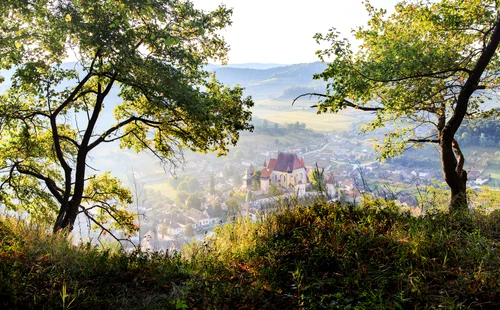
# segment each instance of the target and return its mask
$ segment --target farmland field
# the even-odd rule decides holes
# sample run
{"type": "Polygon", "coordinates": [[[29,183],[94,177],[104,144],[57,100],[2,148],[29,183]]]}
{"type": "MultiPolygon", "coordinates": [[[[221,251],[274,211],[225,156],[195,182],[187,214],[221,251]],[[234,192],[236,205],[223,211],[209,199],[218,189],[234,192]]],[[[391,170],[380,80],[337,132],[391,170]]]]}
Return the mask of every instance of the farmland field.
{"type": "Polygon", "coordinates": [[[482,176],[487,176],[485,175],[491,174],[491,179],[488,183],[488,185],[495,186],[495,187],[500,186],[500,165],[494,164],[489,164],[485,170],[483,171],[482,176]]]}
{"type": "Polygon", "coordinates": [[[282,124],[299,122],[307,124],[307,128],[317,131],[329,132],[333,131],[341,133],[350,129],[353,124],[360,121],[355,116],[340,114],[337,115],[333,114],[322,114],[318,115],[312,111],[281,111],[262,109],[254,109],[254,114],[260,118],[266,119],[273,122],[282,124]]]}

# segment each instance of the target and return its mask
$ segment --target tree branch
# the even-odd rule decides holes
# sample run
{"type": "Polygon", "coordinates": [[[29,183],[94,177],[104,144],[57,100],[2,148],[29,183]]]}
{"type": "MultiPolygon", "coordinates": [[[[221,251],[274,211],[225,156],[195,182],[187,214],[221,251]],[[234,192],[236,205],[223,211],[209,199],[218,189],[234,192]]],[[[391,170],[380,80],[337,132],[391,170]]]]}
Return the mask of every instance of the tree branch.
{"type": "MultiPolygon", "coordinates": [[[[379,107],[367,107],[355,104],[345,99],[344,98],[343,103],[347,106],[356,109],[364,111],[376,111],[383,110],[383,108],[379,107]]],[[[302,97],[308,96],[310,97],[315,96],[328,98],[330,97],[325,94],[317,93],[306,93],[298,96],[292,101],[292,105],[299,99],[302,97]]],[[[318,105],[313,105],[309,107],[318,107],[318,105]]]]}
{"type": "Polygon", "coordinates": [[[115,236],[112,232],[97,221],[93,218],[87,210],[82,206],[79,207],[82,209],[83,209],[84,214],[94,223],[98,226],[104,231],[105,231],[113,238],[119,243],[123,250],[123,246],[121,243],[121,241],[126,241],[130,243],[136,248],[135,244],[129,239],[119,238],[115,236]]]}
{"type": "Polygon", "coordinates": [[[68,97],[52,114],[51,116],[55,118],[62,110],[64,110],[69,103],[73,101],[75,97],[78,93],[83,87],[93,74],[93,69],[95,62],[99,56],[100,52],[98,51],[94,57],[94,58],[91,63],[88,74],[82,79],[68,97]]]}
{"type": "Polygon", "coordinates": [[[42,174],[28,170],[24,169],[20,167],[19,163],[17,163],[14,165],[19,173],[32,176],[40,180],[44,181],[52,195],[56,198],[59,203],[62,203],[64,199],[62,195],[61,196],[62,189],[58,188],[56,184],[53,180],[48,177],[42,175],[42,174]]]}
{"type": "Polygon", "coordinates": [[[78,142],[71,138],[63,135],[59,135],[60,138],[66,140],[71,143],[77,148],[80,148],[80,144],[79,146],[78,142]]]}
{"type": "Polygon", "coordinates": [[[422,143],[439,143],[439,140],[437,139],[410,139],[408,140],[407,141],[407,142],[422,143]]]}
{"type": "MultiPolygon", "coordinates": [[[[103,142],[111,142],[105,140],[108,136],[112,134],[121,128],[134,121],[139,121],[147,125],[161,125],[161,122],[149,120],[140,117],[136,117],[134,116],[119,123],[112,127],[107,130],[98,138],[88,146],[89,151],[96,147],[98,145],[103,142]]],[[[128,135],[129,133],[125,134],[128,135]]]]}
{"type": "Polygon", "coordinates": [[[364,74],[358,70],[356,70],[357,73],[364,78],[371,81],[376,82],[385,83],[398,82],[412,79],[416,79],[428,77],[433,78],[440,79],[444,79],[449,77],[451,75],[441,77],[437,76],[442,74],[449,73],[464,72],[468,74],[472,74],[472,71],[465,68],[452,68],[454,69],[449,69],[435,72],[418,74],[392,79],[380,79],[372,78],[364,74]]]}
{"type": "Polygon", "coordinates": [[[456,132],[460,126],[466,114],[469,100],[475,90],[480,89],[479,83],[484,72],[494,55],[500,42],[500,17],[497,17],[493,32],[487,45],[484,49],[460,93],[457,100],[456,107],[452,116],[444,128],[443,133],[449,141],[452,140],[456,132]]]}

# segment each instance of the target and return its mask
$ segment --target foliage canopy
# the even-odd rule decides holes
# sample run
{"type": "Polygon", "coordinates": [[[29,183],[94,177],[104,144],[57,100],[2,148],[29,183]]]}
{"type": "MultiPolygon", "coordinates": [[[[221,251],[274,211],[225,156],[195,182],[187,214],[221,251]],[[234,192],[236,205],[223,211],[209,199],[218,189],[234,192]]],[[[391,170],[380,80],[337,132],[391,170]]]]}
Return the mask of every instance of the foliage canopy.
{"type": "Polygon", "coordinates": [[[253,130],[250,124],[252,100],[242,97],[242,89],[225,87],[203,69],[209,59],[225,61],[228,47],[217,31],[230,24],[231,10],[221,6],[210,13],[196,9],[189,0],[160,1],[112,0],[4,0],[0,13],[0,69],[11,69],[13,73],[6,92],[0,96],[0,201],[12,210],[22,207],[31,214],[38,214],[55,219],[54,232],[67,227],[72,230],[77,214],[84,213],[102,229],[108,230],[103,224],[109,219],[133,232],[132,216],[124,209],[132,198],[130,192],[108,173],[92,176],[87,171],[89,154],[100,145],[116,141],[124,148],[151,151],[161,162],[174,164],[179,161],[182,149],[205,152],[210,151],[226,154],[228,146],[236,144],[241,130],[253,130]],[[103,115],[110,109],[114,109],[115,123],[103,122],[103,115]],[[75,65],[62,62],[69,58],[77,59],[75,65]],[[111,101],[117,94],[119,103],[111,101]]]}
{"type": "Polygon", "coordinates": [[[464,168],[464,157],[454,136],[464,120],[490,116],[499,112],[487,107],[485,100],[492,99],[499,87],[500,76],[499,69],[500,59],[496,51],[500,38],[499,2],[492,0],[443,0],[438,3],[420,0],[416,1],[403,1],[396,5],[394,14],[388,16],[385,10],[375,8],[367,2],[366,7],[370,17],[368,25],[352,30],[360,46],[355,50],[348,40],[340,38],[334,28],[327,35],[316,34],[317,42],[326,41],[332,46],[317,53],[323,62],[327,57],[334,57],[324,72],[317,74],[314,78],[327,80],[327,94],[312,93],[323,98],[318,105],[318,113],[338,111],[350,107],[375,113],[377,118],[365,125],[362,131],[369,131],[384,127],[390,128],[383,141],[378,141],[376,145],[382,159],[398,155],[411,146],[419,147],[423,143],[434,143],[439,147],[444,177],[451,190],[450,209],[463,210],[467,208],[466,189],[467,174],[464,168]]]}

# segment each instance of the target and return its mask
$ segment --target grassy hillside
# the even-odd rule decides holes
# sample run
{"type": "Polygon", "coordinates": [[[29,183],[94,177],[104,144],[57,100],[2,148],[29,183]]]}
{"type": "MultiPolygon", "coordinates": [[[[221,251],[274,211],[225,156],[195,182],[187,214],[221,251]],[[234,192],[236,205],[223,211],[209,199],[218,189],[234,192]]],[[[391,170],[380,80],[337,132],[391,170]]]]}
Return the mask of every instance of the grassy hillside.
{"type": "Polygon", "coordinates": [[[256,223],[245,220],[220,228],[216,237],[186,249],[184,258],[178,255],[133,253],[125,254],[115,249],[97,248],[87,245],[75,246],[64,238],[49,236],[42,228],[3,218],[0,225],[0,307],[5,309],[46,308],[183,309],[372,309],[478,308],[497,309],[500,305],[500,212],[485,215],[476,213],[473,217],[453,221],[447,214],[435,213],[418,218],[399,211],[391,202],[371,201],[360,207],[313,203],[306,207],[292,207],[295,203],[280,206],[281,211],[256,223]]]}

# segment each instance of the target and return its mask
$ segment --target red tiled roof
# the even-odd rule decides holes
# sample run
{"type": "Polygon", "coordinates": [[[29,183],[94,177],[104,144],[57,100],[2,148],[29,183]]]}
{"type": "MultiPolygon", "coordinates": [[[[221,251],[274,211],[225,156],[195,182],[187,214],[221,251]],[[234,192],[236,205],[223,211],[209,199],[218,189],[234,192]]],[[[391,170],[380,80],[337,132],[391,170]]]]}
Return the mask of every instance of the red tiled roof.
{"type": "MultiPolygon", "coordinates": [[[[279,153],[274,166],[274,170],[282,172],[289,172],[290,170],[294,170],[305,167],[304,164],[303,160],[300,160],[296,154],[288,153],[279,153]]],[[[270,162],[274,160],[275,159],[271,159],[270,162]]]]}
{"type": "Polygon", "coordinates": [[[266,168],[264,168],[261,173],[261,179],[269,178],[270,176],[270,171],[266,168]]]}
{"type": "Polygon", "coordinates": [[[271,172],[273,171],[277,162],[277,159],[270,159],[267,167],[271,172]]]}
{"type": "Polygon", "coordinates": [[[253,165],[249,165],[251,166],[247,169],[247,173],[249,174],[253,174],[255,170],[254,169],[253,165]]]}
{"type": "Polygon", "coordinates": [[[334,178],[332,174],[330,174],[326,181],[327,184],[335,184],[335,182],[334,178]]]}

